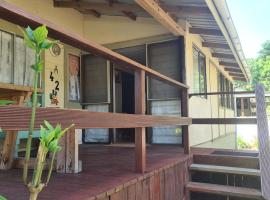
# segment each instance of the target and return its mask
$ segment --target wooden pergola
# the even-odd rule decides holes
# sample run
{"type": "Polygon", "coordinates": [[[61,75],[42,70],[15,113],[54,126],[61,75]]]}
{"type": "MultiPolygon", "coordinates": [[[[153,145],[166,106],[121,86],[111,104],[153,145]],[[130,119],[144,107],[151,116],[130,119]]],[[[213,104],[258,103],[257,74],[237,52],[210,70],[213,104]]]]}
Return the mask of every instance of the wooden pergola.
{"type": "MultiPolygon", "coordinates": [[[[45,119],[49,121],[53,124],[60,123],[64,126],[75,122],[75,128],[136,128],[135,129],[136,159],[136,172],[145,173],[146,158],[145,127],[177,125],[181,125],[183,129],[182,133],[184,150],[187,155],[189,152],[188,127],[191,123],[191,119],[188,116],[188,86],[162,74],[150,68],[136,62],[109,49],[97,44],[93,41],[89,41],[74,33],[65,30],[46,20],[40,18],[24,11],[15,6],[4,1],[0,0],[0,15],[2,19],[24,27],[29,26],[34,28],[45,23],[49,31],[49,36],[62,42],[83,50],[103,57],[111,61],[129,68],[134,71],[135,77],[135,115],[104,113],[102,114],[79,110],[57,109],[42,108],[38,110],[36,123],[38,127],[45,119]],[[181,95],[181,117],[157,116],[145,115],[145,85],[146,75],[179,88],[181,95]]],[[[64,150],[58,155],[57,162],[57,171],[64,173],[75,173],[79,171],[78,150],[78,145],[75,136],[75,129],[73,129],[66,135],[61,144],[64,150]]],[[[0,126],[4,130],[16,131],[23,130],[27,130],[30,117],[30,109],[11,106],[5,107],[0,107],[1,116],[0,117],[0,126]]]]}

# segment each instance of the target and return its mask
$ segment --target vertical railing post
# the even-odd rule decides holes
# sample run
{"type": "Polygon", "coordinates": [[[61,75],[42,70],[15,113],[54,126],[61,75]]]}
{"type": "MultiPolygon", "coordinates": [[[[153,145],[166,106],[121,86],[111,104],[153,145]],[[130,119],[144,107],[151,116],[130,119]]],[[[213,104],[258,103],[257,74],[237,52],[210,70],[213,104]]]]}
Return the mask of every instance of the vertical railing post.
{"type": "Polygon", "coordinates": [[[264,88],[262,85],[258,84],[255,91],[256,95],[256,106],[257,124],[257,128],[259,144],[259,156],[261,175],[261,182],[262,194],[265,199],[270,199],[270,176],[269,172],[270,160],[270,147],[269,132],[267,115],[266,110],[265,95],[264,88]]]}
{"type": "MultiPolygon", "coordinates": [[[[135,154],[136,172],[143,173],[145,172],[146,166],[146,143],[145,128],[135,128],[135,154]]],[[[142,70],[138,70],[140,71],[135,71],[135,114],[145,114],[145,107],[146,109],[145,102],[145,72],[142,70]]]]}
{"type": "MultiPolygon", "coordinates": [[[[188,89],[182,89],[181,94],[181,113],[182,117],[188,117],[189,113],[189,104],[188,106],[189,98],[188,89]]],[[[184,152],[185,154],[189,154],[190,149],[189,144],[189,129],[188,125],[184,125],[183,127],[182,125],[182,141],[184,148],[184,152]]]]}

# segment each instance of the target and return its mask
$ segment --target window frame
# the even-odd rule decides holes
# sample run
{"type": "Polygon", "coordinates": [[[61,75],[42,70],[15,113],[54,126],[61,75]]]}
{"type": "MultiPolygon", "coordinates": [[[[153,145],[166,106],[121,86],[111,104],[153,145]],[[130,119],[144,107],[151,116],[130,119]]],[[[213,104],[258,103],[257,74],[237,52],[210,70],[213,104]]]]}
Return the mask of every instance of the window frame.
{"type": "MultiPolygon", "coordinates": [[[[195,80],[195,75],[193,78],[193,82],[194,86],[193,87],[194,93],[205,93],[205,95],[200,95],[201,98],[207,99],[207,94],[206,96],[207,90],[207,72],[206,61],[206,57],[204,53],[195,45],[193,45],[192,52],[193,65],[193,69],[194,70],[197,70],[198,74],[198,80],[195,80]],[[198,66],[195,66],[194,63],[194,52],[198,53],[197,54],[198,66]],[[203,75],[203,85],[202,87],[201,80],[202,71],[201,68],[203,66],[204,70],[203,75]],[[195,83],[198,84],[199,87],[198,88],[199,91],[195,91],[195,83]],[[204,64],[202,65],[200,64],[204,64]]],[[[195,72],[193,71],[193,72],[193,76],[195,72]]]]}

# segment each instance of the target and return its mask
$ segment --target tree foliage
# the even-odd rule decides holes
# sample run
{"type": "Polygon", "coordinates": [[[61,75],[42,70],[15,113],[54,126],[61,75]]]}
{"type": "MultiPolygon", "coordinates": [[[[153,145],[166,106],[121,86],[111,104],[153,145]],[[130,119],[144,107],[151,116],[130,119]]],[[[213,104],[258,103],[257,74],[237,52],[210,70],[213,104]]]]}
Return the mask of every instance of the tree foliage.
{"type": "Polygon", "coordinates": [[[257,58],[253,59],[248,59],[247,61],[250,68],[251,78],[251,79],[250,83],[246,83],[240,82],[237,83],[237,87],[238,87],[245,90],[254,90],[256,84],[258,83],[263,84],[266,90],[266,91],[270,91],[270,40],[267,40],[262,46],[262,48],[259,52],[259,54],[257,58]]]}

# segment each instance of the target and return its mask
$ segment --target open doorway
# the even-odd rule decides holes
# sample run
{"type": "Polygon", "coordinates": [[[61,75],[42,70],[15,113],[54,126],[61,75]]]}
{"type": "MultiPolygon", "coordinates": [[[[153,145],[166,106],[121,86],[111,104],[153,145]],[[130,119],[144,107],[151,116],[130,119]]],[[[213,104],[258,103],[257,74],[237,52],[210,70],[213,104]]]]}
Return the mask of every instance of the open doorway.
{"type": "MultiPolygon", "coordinates": [[[[120,113],[135,114],[135,94],[134,90],[135,86],[134,73],[133,71],[129,71],[124,68],[119,66],[116,63],[113,68],[114,72],[113,74],[114,78],[113,77],[114,91],[114,112],[120,113]]],[[[145,65],[146,61],[146,52],[145,45],[138,46],[125,48],[115,50],[123,55],[140,63],[145,65]]],[[[135,131],[134,127],[129,129],[115,129],[113,135],[114,143],[135,143],[135,131]]]]}

